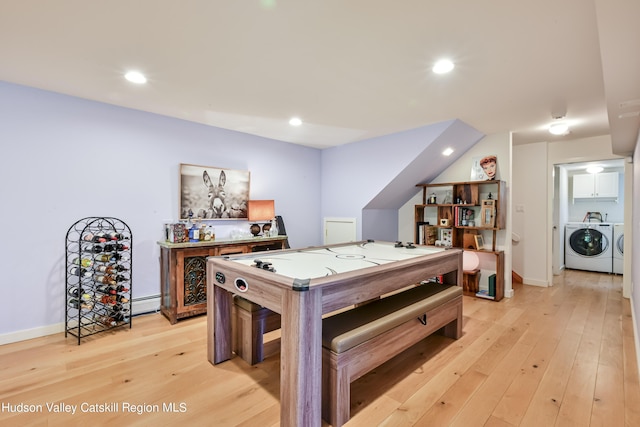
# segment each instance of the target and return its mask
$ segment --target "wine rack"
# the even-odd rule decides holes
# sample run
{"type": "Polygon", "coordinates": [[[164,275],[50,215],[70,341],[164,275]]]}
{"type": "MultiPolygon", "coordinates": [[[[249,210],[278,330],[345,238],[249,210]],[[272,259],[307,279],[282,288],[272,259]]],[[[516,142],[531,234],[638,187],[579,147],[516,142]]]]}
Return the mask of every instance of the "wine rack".
{"type": "Polygon", "coordinates": [[[119,327],[131,327],[132,271],[132,249],[133,238],[130,228],[122,220],[111,217],[88,217],[77,221],[67,230],[65,246],[66,271],[65,276],[65,338],[70,334],[77,338],[79,346],[82,338],[119,327]]]}

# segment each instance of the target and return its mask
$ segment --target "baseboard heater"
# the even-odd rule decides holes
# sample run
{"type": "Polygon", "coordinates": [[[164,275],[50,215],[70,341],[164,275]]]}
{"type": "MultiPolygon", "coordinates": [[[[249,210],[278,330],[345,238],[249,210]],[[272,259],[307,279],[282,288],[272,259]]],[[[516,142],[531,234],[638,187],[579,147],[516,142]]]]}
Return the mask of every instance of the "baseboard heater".
{"type": "Polygon", "coordinates": [[[132,299],[131,312],[132,310],[132,316],[136,316],[146,314],[155,313],[159,312],[160,308],[160,303],[161,299],[160,295],[152,295],[148,296],[142,297],[132,299]]]}

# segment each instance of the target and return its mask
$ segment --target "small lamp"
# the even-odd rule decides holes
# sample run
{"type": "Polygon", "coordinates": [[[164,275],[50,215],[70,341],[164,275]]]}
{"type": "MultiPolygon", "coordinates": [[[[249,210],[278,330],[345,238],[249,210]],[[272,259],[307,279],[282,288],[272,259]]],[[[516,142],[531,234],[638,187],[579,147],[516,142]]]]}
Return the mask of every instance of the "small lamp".
{"type": "MultiPolygon", "coordinates": [[[[269,222],[270,227],[270,222],[275,216],[275,207],[274,200],[249,200],[247,209],[248,213],[248,220],[255,223],[251,225],[250,230],[254,236],[258,236],[261,230],[260,225],[256,223],[259,221],[264,221],[269,222]]],[[[269,228],[265,228],[265,230],[269,228]]]]}

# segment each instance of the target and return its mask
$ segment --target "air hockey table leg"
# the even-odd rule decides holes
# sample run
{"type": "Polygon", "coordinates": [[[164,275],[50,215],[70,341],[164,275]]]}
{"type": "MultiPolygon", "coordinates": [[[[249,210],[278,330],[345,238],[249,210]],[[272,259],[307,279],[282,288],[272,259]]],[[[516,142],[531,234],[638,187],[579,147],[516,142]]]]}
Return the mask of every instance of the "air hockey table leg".
{"type": "Polygon", "coordinates": [[[207,297],[207,304],[209,308],[207,315],[207,331],[209,338],[207,352],[208,359],[211,363],[217,364],[232,358],[232,311],[233,297],[231,293],[217,286],[213,286],[213,292],[208,292],[207,297]]]}

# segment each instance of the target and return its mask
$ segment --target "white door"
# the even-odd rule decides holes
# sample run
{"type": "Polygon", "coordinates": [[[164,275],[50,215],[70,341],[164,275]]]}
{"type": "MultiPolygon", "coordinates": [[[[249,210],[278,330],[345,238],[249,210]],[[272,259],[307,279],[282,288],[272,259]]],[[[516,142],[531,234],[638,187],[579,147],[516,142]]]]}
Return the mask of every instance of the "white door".
{"type": "Polygon", "coordinates": [[[324,218],[324,244],[326,245],[338,243],[351,242],[356,241],[356,218],[324,218]]]}

